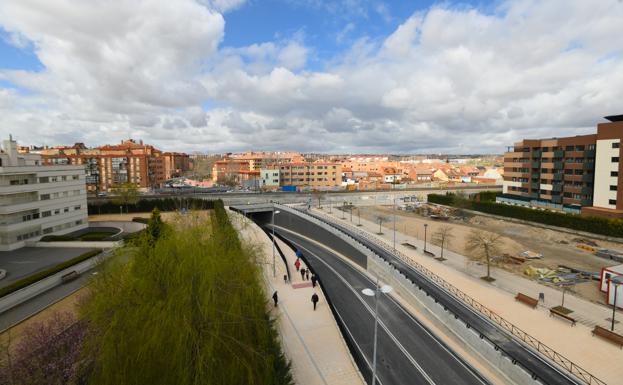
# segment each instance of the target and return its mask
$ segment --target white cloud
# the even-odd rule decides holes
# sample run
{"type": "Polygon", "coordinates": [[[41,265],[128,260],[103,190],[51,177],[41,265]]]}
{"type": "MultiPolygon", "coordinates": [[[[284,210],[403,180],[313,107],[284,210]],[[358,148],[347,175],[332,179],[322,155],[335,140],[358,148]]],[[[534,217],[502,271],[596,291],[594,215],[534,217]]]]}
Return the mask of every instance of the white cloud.
{"type": "MultiPolygon", "coordinates": [[[[0,25],[25,46],[32,44],[45,69],[38,73],[0,70],[0,77],[19,85],[26,93],[0,88],[0,134],[20,133],[19,141],[35,144],[71,143],[75,140],[97,145],[133,135],[170,150],[234,151],[248,149],[292,149],[335,152],[414,151],[503,151],[505,146],[521,138],[592,132],[601,116],[618,113],[623,95],[623,40],[617,38],[623,33],[623,4],[617,0],[590,2],[579,0],[521,0],[504,2],[491,14],[468,8],[437,7],[412,15],[385,39],[365,38],[353,42],[347,50],[326,62],[320,71],[307,68],[315,47],[308,47],[301,36],[239,47],[219,47],[224,31],[224,20],[220,13],[238,6],[243,2],[148,1],[83,4],[73,1],[11,0],[0,3],[0,25]]],[[[318,1],[317,7],[343,7],[347,2],[331,4],[318,1]]]]}

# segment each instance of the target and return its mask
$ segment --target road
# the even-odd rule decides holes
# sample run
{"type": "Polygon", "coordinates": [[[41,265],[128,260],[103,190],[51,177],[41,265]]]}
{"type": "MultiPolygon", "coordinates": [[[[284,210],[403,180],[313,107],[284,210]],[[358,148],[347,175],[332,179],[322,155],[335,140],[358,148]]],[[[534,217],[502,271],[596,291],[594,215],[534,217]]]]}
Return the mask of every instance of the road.
{"type": "MultiPolygon", "coordinates": [[[[402,384],[426,385],[459,384],[488,384],[485,380],[449,349],[403,308],[389,296],[383,296],[379,303],[380,322],[378,331],[377,374],[378,383],[383,385],[402,384]]],[[[365,358],[366,363],[371,367],[373,351],[374,317],[374,298],[360,294],[363,288],[373,288],[375,284],[367,276],[332,252],[312,241],[277,226],[276,232],[300,250],[308,265],[320,278],[324,292],[331,301],[335,311],[356,343],[356,348],[365,358]]],[[[362,370],[365,377],[370,383],[371,372],[362,370]]]]}
{"type": "MultiPolygon", "coordinates": [[[[567,373],[550,364],[537,354],[511,337],[491,322],[478,314],[461,301],[445,292],[442,288],[418,271],[375,243],[360,236],[342,225],[334,223],[328,223],[333,227],[351,236],[375,253],[393,265],[409,279],[414,282],[450,311],[477,331],[494,344],[501,350],[544,383],[555,385],[568,385],[581,383],[580,381],[570,377],[567,373]]],[[[323,221],[325,220],[313,214],[307,213],[323,221]]]]}

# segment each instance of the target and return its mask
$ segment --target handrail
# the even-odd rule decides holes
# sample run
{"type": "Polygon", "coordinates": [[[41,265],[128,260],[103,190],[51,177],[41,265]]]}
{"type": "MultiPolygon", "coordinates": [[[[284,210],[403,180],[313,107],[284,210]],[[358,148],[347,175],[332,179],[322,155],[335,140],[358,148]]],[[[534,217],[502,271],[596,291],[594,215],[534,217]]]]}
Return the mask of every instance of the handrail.
{"type": "MultiPolygon", "coordinates": [[[[339,223],[349,227],[351,231],[375,243],[389,253],[394,253],[397,257],[416,269],[437,284],[446,290],[451,295],[472,307],[475,310],[501,327],[523,343],[531,347],[576,377],[590,385],[607,385],[606,383],[593,375],[572,361],[516,326],[512,323],[490,309],[428,269],[410,257],[392,247],[383,240],[347,223],[339,223]]],[[[325,222],[334,222],[334,218],[322,212],[322,217],[325,217],[325,222]]],[[[321,216],[318,213],[311,216],[321,216]]],[[[295,208],[299,211],[304,212],[299,208],[295,208]]]]}

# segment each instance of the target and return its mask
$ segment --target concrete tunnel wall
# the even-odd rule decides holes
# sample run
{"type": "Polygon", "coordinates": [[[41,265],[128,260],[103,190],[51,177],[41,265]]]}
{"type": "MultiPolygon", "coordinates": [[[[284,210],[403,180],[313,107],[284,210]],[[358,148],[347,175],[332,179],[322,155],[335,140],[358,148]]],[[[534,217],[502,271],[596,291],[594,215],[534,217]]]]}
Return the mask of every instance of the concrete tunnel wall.
{"type": "MultiPolygon", "coordinates": [[[[339,253],[345,256],[363,268],[367,270],[367,257],[357,249],[345,242],[334,234],[323,228],[295,214],[290,213],[286,211],[282,211],[275,216],[275,225],[295,232],[328,246],[339,253]]],[[[272,220],[270,211],[265,212],[260,212],[252,213],[247,215],[260,226],[269,228],[272,220]]]]}

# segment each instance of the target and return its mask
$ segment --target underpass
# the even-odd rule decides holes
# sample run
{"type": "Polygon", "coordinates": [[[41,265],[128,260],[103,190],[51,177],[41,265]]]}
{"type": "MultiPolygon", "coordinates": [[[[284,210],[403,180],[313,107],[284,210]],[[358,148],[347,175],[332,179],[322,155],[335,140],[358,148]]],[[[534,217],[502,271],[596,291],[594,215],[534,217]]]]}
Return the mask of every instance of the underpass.
{"type": "MultiPolygon", "coordinates": [[[[332,280],[343,280],[346,275],[350,285],[360,290],[366,282],[368,287],[373,286],[365,277],[356,279],[351,271],[340,265],[339,259],[335,255],[331,257],[316,244],[305,243],[305,237],[309,237],[320,244],[330,246],[335,252],[348,257],[351,261],[365,270],[367,265],[366,255],[335,234],[354,238],[398,269],[421,289],[443,304],[445,310],[453,314],[464,322],[464,326],[476,331],[493,345],[499,353],[524,369],[526,376],[545,384],[561,384],[602,383],[591,377],[585,383],[532,350],[475,312],[466,305],[439,287],[435,283],[412,268],[386,250],[365,239],[358,239],[357,234],[350,233],[348,228],[331,223],[334,232],[316,225],[304,214],[294,213],[276,206],[279,212],[274,218],[277,233],[300,247],[306,249],[310,265],[319,269],[330,269],[324,264],[329,263],[332,280]]],[[[255,205],[233,208],[244,213],[248,209],[247,214],[252,216],[260,225],[269,226],[272,220],[272,205],[255,205]]],[[[448,366],[454,368],[457,364],[452,354],[441,359],[448,366]]],[[[396,308],[388,308],[382,310],[382,317],[401,312],[396,308]]],[[[333,300],[347,290],[343,287],[327,295],[333,300]]],[[[430,371],[435,372],[441,369],[433,366],[430,371]]],[[[340,314],[353,310],[346,308],[340,314]]],[[[445,371],[453,372],[446,367],[445,371]]],[[[397,383],[403,383],[396,378],[397,383]]],[[[327,285],[326,279],[322,282],[327,285]]],[[[410,356],[416,357],[417,353],[410,356]]],[[[352,320],[355,324],[358,320],[352,320]]]]}

